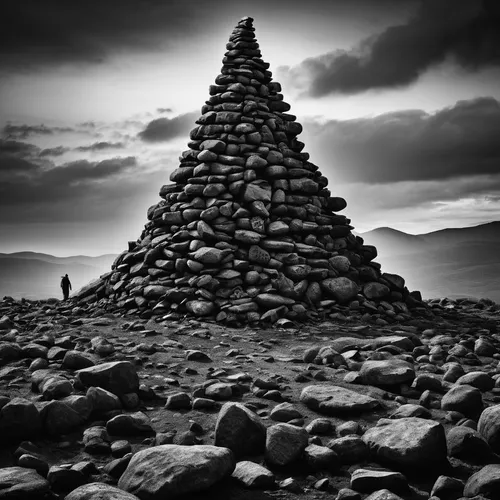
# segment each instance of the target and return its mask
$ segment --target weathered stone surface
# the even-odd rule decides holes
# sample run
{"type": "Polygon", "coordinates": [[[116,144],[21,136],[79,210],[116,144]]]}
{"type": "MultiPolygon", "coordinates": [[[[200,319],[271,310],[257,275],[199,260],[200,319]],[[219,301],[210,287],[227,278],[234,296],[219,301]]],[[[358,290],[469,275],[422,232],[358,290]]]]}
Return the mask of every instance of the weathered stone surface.
{"type": "Polygon", "coordinates": [[[65,500],[140,500],[137,496],[105,483],[94,482],[80,486],[74,490],[65,497],[65,500]]]}
{"type": "Polygon", "coordinates": [[[356,297],[358,292],[358,285],[348,278],[344,277],[338,278],[329,278],[322,281],[321,285],[325,292],[340,303],[344,303],[348,302],[356,297]]]}
{"type": "Polygon", "coordinates": [[[115,361],[104,363],[77,371],[77,378],[83,385],[87,387],[91,386],[100,387],[109,391],[118,396],[124,394],[137,391],[139,387],[139,379],[135,368],[133,364],[127,361],[115,361]]]}
{"type": "Polygon", "coordinates": [[[415,372],[413,366],[409,363],[405,361],[397,359],[391,359],[389,360],[372,360],[364,362],[359,374],[364,383],[370,385],[397,385],[405,383],[411,383],[415,376],[415,372]]]}
{"type": "Polygon", "coordinates": [[[273,473],[261,465],[248,461],[242,461],[237,463],[232,475],[232,477],[242,484],[247,488],[254,489],[265,489],[272,488],[275,483],[275,478],[273,473]]]}
{"type": "Polygon", "coordinates": [[[375,399],[341,387],[332,385],[313,385],[303,389],[300,398],[301,402],[310,408],[324,414],[331,415],[340,415],[350,413],[358,413],[370,410],[379,406],[379,402],[375,399]]]}
{"type": "Polygon", "coordinates": [[[480,390],[471,386],[465,385],[458,385],[451,388],[443,397],[441,401],[441,409],[449,411],[457,411],[466,416],[475,417],[482,411],[483,405],[482,396],[480,390]]]}
{"type": "Polygon", "coordinates": [[[306,430],[289,424],[282,423],[271,426],[267,429],[265,459],[268,464],[276,466],[285,466],[291,464],[299,458],[307,446],[308,442],[308,435],[306,430]]]}
{"type": "Polygon", "coordinates": [[[27,399],[19,398],[14,398],[0,408],[0,442],[17,441],[23,439],[27,439],[38,435],[42,429],[42,421],[39,412],[33,403],[27,399]]]}
{"type": "Polygon", "coordinates": [[[217,419],[215,430],[214,442],[215,446],[220,446],[228,448],[234,452],[235,456],[239,457],[249,455],[257,455],[264,451],[266,440],[266,429],[259,416],[240,403],[227,403],[222,406],[217,419]]]}
{"type": "Polygon", "coordinates": [[[486,408],[481,414],[478,422],[477,429],[478,431],[484,438],[494,452],[499,453],[500,451],[500,404],[486,408]]]}
{"type": "Polygon", "coordinates": [[[370,448],[372,452],[378,459],[391,464],[397,468],[413,467],[418,468],[426,468],[444,464],[447,454],[446,441],[444,429],[439,423],[425,419],[412,417],[393,420],[380,419],[376,426],[371,428],[363,435],[362,439],[370,448]]]}
{"type": "Polygon", "coordinates": [[[483,495],[487,498],[493,500],[499,497],[500,493],[500,464],[491,464],[484,467],[470,477],[466,483],[464,490],[464,496],[470,498],[474,497],[477,495],[483,495]]]}
{"type": "Polygon", "coordinates": [[[167,497],[172,498],[204,490],[232,473],[236,464],[233,453],[229,449],[216,446],[202,445],[189,446],[171,445],[161,445],[135,453],[118,483],[118,487],[139,497],[154,500],[161,500],[167,497]]]}
{"type": "Polygon", "coordinates": [[[395,493],[403,493],[408,491],[408,482],[404,475],[398,472],[380,469],[365,469],[361,468],[356,470],[352,473],[350,487],[357,491],[367,493],[382,489],[387,489],[395,493]]]}
{"type": "Polygon", "coordinates": [[[30,500],[30,499],[37,500],[43,498],[49,491],[49,482],[35,471],[21,467],[6,467],[0,469],[0,498],[11,500],[23,499],[30,500]]]}

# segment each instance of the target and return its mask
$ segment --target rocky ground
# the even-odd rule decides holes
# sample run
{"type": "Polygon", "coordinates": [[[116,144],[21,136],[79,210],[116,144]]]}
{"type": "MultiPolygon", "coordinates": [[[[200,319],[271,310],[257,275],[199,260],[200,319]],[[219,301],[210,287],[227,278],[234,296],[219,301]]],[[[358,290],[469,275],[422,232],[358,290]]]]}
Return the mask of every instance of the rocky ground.
{"type": "Polygon", "coordinates": [[[419,316],[403,324],[382,325],[345,318],[301,326],[285,320],[276,329],[229,328],[193,320],[174,321],[144,320],[59,301],[16,301],[6,297],[0,304],[0,499],[163,499],[167,498],[268,499],[274,498],[398,500],[478,498],[500,499],[500,349],[500,306],[489,301],[433,300],[419,316]]]}

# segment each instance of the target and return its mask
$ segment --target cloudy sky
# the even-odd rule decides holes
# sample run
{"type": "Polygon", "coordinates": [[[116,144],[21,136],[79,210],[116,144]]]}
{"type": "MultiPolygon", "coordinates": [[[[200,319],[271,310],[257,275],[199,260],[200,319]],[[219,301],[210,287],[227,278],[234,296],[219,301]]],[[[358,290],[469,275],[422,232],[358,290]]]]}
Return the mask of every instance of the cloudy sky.
{"type": "Polygon", "coordinates": [[[148,207],[158,201],[158,190],[175,167],[215,78],[219,73],[227,39],[240,17],[252,16],[262,53],[304,130],[299,138],[328,180],[333,194],[348,199],[347,214],[359,233],[383,225],[416,234],[448,227],[463,227],[500,219],[500,3],[495,0],[277,0],[211,0],[17,0],[2,7],[3,20],[0,41],[0,252],[31,250],[61,255],[118,253],[141,233],[148,207]]]}

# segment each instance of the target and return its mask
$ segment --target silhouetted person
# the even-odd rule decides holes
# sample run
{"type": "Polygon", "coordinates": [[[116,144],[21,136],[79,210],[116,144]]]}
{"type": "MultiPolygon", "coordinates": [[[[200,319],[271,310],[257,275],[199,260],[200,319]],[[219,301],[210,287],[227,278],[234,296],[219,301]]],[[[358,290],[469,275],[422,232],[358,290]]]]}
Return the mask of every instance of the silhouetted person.
{"type": "Polygon", "coordinates": [[[61,283],[61,287],[63,292],[64,298],[66,301],[69,297],[69,293],[72,288],[69,278],[67,273],[66,275],[62,277],[61,283]]]}

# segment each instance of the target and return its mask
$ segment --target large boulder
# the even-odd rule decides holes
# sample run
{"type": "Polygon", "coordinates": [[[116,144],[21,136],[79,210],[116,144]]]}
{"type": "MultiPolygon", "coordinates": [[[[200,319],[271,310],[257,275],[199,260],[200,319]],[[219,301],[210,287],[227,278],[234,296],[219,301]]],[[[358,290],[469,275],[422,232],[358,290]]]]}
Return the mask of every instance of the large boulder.
{"type": "Polygon", "coordinates": [[[457,411],[470,418],[476,418],[481,412],[483,408],[483,403],[481,391],[478,389],[469,385],[456,385],[451,388],[443,397],[441,401],[441,409],[448,411],[457,411]]]}
{"type": "Polygon", "coordinates": [[[359,289],[358,285],[347,277],[341,277],[337,278],[328,278],[322,281],[321,285],[323,289],[328,295],[332,297],[340,303],[346,303],[353,299],[357,296],[359,289]]]}
{"type": "Polygon", "coordinates": [[[265,458],[267,463],[276,466],[284,466],[288,465],[296,460],[300,457],[307,446],[308,442],[308,434],[306,430],[286,423],[281,423],[269,427],[267,432],[265,458]]]}
{"type": "Polygon", "coordinates": [[[231,402],[223,405],[219,413],[216,424],[214,442],[215,446],[219,446],[228,448],[234,452],[235,456],[239,457],[249,455],[256,455],[264,452],[266,440],[266,428],[259,416],[240,403],[236,403],[231,402]]]}
{"type": "Polygon", "coordinates": [[[444,427],[439,423],[431,420],[414,417],[393,420],[380,419],[377,425],[366,431],[362,438],[376,458],[397,468],[428,468],[444,464],[447,456],[447,448],[444,427]]]}
{"type": "Polygon", "coordinates": [[[42,425],[42,421],[39,413],[36,407],[31,401],[21,398],[14,398],[0,409],[0,442],[21,440],[36,436],[41,431],[42,425]]]}
{"type": "Polygon", "coordinates": [[[44,498],[49,491],[49,482],[34,470],[21,467],[8,467],[4,468],[0,468],[0,499],[25,500],[36,500],[44,498]]]}
{"type": "Polygon", "coordinates": [[[329,415],[339,415],[351,413],[359,413],[373,409],[379,406],[379,402],[375,399],[345,388],[333,385],[314,385],[304,388],[299,399],[311,409],[329,415]]]}
{"type": "Polygon", "coordinates": [[[138,497],[108,484],[95,482],[83,485],[74,490],[65,497],[65,500],[139,500],[138,497]]]}
{"type": "Polygon", "coordinates": [[[500,404],[486,408],[481,414],[478,423],[477,430],[482,435],[493,451],[497,453],[500,452],[500,404]]]}
{"type": "Polygon", "coordinates": [[[500,464],[492,464],[487,465],[471,476],[469,478],[464,489],[464,496],[469,498],[474,497],[477,495],[482,495],[492,500],[500,498],[500,464]]]}
{"type": "Polygon", "coordinates": [[[118,484],[119,488],[136,495],[141,499],[156,500],[162,500],[205,490],[233,472],[236,464],[233,453],[229,449],[215,446],[203,445],[186,446],[178,445],[162,445],[140,451],[134,454],[124,473],[120,478],[118,484]]]}
{"type": "Polygon", "coordinates": [[[77,371],[77,378],[84,386],[89,387],[91,386],[100,387],[109,391],[116,395],[120,396],[128,393],[137,392],[139,388],[139,378],[133,364],[127,361],[115,361],[104,363],[83,369],[77,371]]]}

